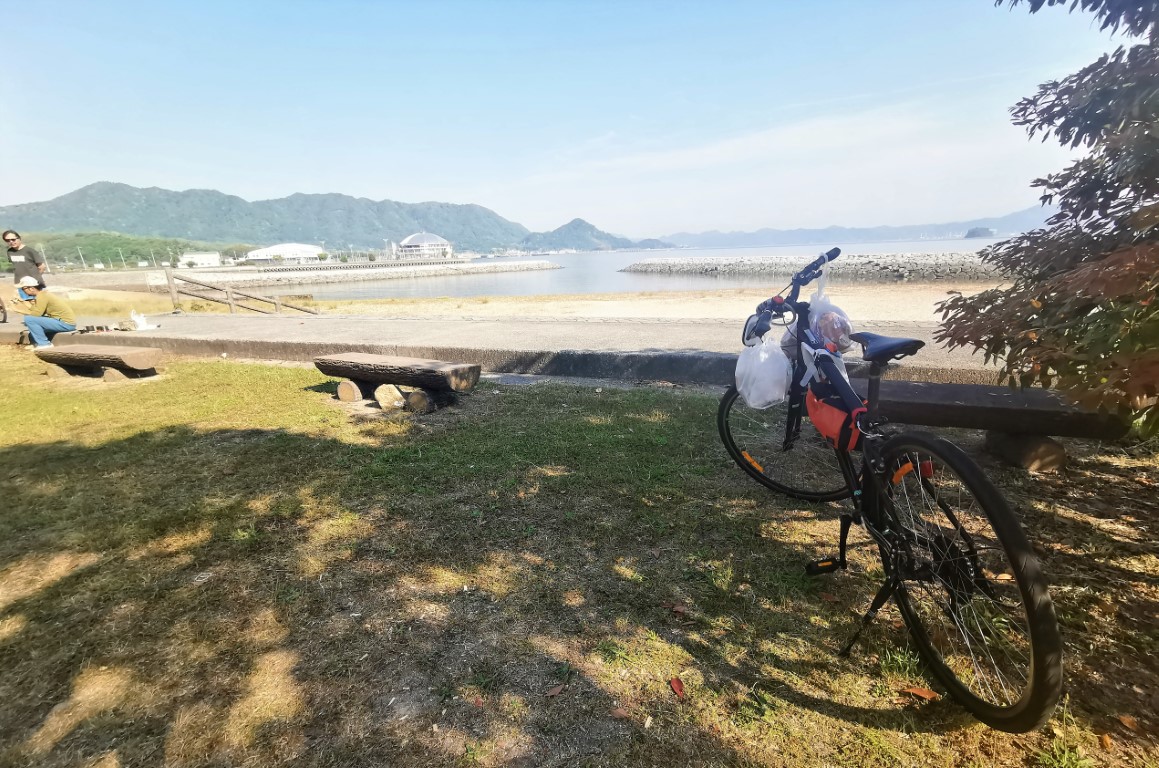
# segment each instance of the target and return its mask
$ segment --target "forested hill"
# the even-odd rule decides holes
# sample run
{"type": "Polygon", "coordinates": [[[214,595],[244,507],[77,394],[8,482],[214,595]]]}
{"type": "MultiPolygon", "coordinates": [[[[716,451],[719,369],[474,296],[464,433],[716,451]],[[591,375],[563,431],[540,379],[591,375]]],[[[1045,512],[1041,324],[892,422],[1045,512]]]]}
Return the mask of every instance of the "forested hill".
{"type": "Polygon", "coordinates": [[[522,240],[521,247],[530,250],[540,250],[544,251],[573,249],[578,250],[607,250],[633,248],[638,245],[632,241],[603,232],[584,220],[578,218],[550,232],[530,234],[522,240]]]}
{"type": "Polygon", "coordinates": [[[433,202],[410,204],[386,200],[378,201],[338,194],[295,194],[285,198],[252,202],[213,190],[174,191],[157,188],[138,188],[119,183],[99,182],[48,201],[0,207],[0,226],[39,232],[79,232],[108,231],[142,236],[169,237],[218,242],[232,241],[265,244],[284,242],[330,243],[335,247],[383,247],[384,238],[397,242],[414,233],[425,231],[439,234],[460,249],[481,251],[517,245],[530,231],[478,205],[458,205],[433,202]]]}

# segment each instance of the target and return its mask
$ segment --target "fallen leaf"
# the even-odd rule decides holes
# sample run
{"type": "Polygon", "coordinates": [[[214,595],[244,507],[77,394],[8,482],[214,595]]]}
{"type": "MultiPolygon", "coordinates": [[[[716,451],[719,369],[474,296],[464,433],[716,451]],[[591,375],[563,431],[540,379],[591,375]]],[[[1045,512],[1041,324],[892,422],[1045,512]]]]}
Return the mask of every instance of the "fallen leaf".
{"type": "Polygon", "coordinates": [[[672,690],[680,700],[684,700],[685,696],[684,686],[679,677],[674,677],[669,680],[669,684],[672,690]]]}
{"type": "Polygon", "coordinates": [[[565,686],[564,684],[560,684],[547,691],[544,695],[547,697],[554,697],[558,695],[563,692],[565,686]]]}
{"type": "Polygon", "coordinates": [[[893,628],[897,630],[903,629],[905,625],[903,620],[899,619],[894,619],[892,623],[893,628]]]}
{"type": "Polygon", "coordinates": [[[617,708],[613,709],[611,713],[614,718],[619,719],[628,719],[630,716],[628,712],[623,708],[617,708]]]}
{"type": "Polygon", "coordinates": [[[675,614],[682,617],[686,614],[687,610],[686,606],[680,604],[676,604],[671,607],[671,611],[675,614]]]}
{"type": "Polygon", "coordinates": [[[926,701],[936,700],[940,698],[939,694],[928,689],[915,686],[901,690],[901,693],[910,694],[926,701]]]}
{"type": "Polygon", "coordinates": [[[645,729],[649,729],[652,725],[653,719],[651,715],[647,715],[645,719],[643,724],[645,729]]]}
{"type": "Polygon", "coordinates": [[[481,708],[483,707],[483,702],[480,697],[476,697],[473,702],[476,707],[481,708]]]}
{"type": "Polygon", "coordinates": [[[1111,751],[1113,743],[1110,734],[1102,734],[1100,737],[1100,743],[1104,751],[1111,751]]]}
{"type": "Polygon", "coordinates": [[[1117,715],[1117,719],[1126,727],[1133,731],[1138,731],[1138,724],[1136,718],[1130,715],[1125,714],[1117,715]]]}
{"type": "Polygon", "coordinates": [[[820,597],[823,601],[831,603],[836,603],[840,601],[835,595],[825,592],[820,593],[820,597]]]}

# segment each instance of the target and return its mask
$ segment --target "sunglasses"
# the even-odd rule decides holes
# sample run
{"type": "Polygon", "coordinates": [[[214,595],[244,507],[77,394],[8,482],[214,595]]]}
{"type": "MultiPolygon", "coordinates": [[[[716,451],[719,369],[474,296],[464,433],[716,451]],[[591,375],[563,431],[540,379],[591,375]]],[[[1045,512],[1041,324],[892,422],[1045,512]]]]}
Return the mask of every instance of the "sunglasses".
{"type": "Polygon", "coordinates": [[[5,243],[6,242],[15,242],[20,238],[4,238],[5,243]]]}

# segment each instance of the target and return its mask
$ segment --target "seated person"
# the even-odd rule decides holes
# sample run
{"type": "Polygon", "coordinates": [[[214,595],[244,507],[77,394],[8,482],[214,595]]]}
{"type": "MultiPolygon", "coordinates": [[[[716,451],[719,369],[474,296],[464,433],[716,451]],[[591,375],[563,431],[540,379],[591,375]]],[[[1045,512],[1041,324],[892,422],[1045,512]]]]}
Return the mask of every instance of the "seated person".
{"type": "Polygon", "coordinates": [[[46,292],[43,285],[35,277],[25,276],[20,279],[18,286],[27,295],[31,297],[29,301],[12,301],[12,310],[25,315],[23,323],[28,329],[34,348],[52,348],[51,338],[57,333],[76,330],[75,313],[67,301],[57,294],[46,292]]]}

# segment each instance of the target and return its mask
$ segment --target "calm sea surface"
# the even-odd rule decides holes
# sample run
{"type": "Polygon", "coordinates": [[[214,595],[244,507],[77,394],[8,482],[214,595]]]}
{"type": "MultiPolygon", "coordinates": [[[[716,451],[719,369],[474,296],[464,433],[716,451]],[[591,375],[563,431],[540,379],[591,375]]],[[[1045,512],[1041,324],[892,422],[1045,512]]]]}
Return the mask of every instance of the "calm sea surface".
{"type": "MultiPolygon", "coordinates": [[[[807,245],[719,249],[689,249],[601,252],[487,259],[481,261],[489,264],[544,260],[560,265],[562,269],[484,274],[294,285],[265,286],[262,293],[282,295],[309,295],[321,300],[398,298],[497,296],[684,291],[753,287],[774,287],[768,277],[635,274],[618,271],[631,264],[650,259],[695,258],[735,259],[779,256],[800,257],[801,266],[831,246],[807,245]]],[[[861,243],[832,243],[848,254],[927,253],[976,251],[996,241],[986,239],[861,243]]]]}

